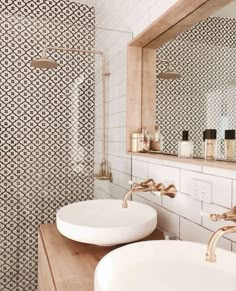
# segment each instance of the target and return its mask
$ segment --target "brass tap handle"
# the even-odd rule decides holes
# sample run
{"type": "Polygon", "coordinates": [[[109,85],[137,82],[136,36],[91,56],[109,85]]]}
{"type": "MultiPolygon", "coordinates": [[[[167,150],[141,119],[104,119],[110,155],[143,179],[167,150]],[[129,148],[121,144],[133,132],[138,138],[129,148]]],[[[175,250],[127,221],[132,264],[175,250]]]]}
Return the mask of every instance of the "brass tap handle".
{"type": "Polygon", "coordinates": [[[149,179],[145,181],[140,183],[139,185],[142,187],[151,187],[155,185],[155,183],[153,179],[149,179]]]}
{"type": "Polygon", "coordinates": [[[225,216],[224,220],[227,221],[229,221],[236,222],[236,206],[234,206],[230,211],[223,214],[225,216]]]}
{"type": "Polygon", "coordinates": [[[175,198],[177,190],[175,186],[172,184],[162,190],[161,193],[161,195],[163,195],[167,196],[171,198],[175,198]]]}
{"type": "Polygon", "coordinates": [[[154,191],[158,191],[162,192],[164,189],[164,184],[162,183],[155,183],[154,187],[154,191]]]}
{"type": "Polygon", "coordinates": [[[210,214],[210,216],[209,216],[212,221],[218,221],[224,219],[222,220],[236,222],[236,206],[234,206],[231,210],[225,213],[221,214],[210,214]]]}

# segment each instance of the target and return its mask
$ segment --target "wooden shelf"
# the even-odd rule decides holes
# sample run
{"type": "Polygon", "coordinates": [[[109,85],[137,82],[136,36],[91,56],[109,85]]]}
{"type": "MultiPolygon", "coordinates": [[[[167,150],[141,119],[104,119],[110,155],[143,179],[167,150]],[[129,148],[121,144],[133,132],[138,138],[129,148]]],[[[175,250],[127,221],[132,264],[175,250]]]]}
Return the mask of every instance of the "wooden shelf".
{"type": "Polygon", "coordinates": [[[176,156],[162,154],[156,153],[139,153],[129,152],[127,153],[133,156],[140,156],[146,158],[150,158],[155,159],[172,161],[180,163],[190,164],[201,165],[207,167],[220,168],[230,170],[236,170],[236,162],[224,161],[207,161],[203,159],[194,158],[190,159],[184,158],[179,158],[176,156]]]}

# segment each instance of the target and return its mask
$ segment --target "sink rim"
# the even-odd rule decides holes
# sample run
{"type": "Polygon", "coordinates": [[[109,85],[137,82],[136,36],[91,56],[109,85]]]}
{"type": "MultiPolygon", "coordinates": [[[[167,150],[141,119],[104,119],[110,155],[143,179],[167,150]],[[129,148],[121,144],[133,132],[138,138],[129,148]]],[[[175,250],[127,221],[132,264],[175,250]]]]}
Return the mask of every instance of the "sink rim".
{"type": "MultiPolygon", "coordinates": [[[[205,262],[205,254],[207,249],[207,245],[202,243],[196,242],[175,240],[171,241],[159,240],[150,240],[148,241],[136,242],[123,246],[111,251],[100,260],[95,270],[94,277],[94,287],[96,291],[109,290],[105,288],[112,288],[112,284],[108,279],[107,286],[103,284],[101,278],[104,277],[105,271],[108,278],[117,284],[117,279],[119,275],[125,282],[128,286],[130,277],[130,283],[135,282],[136,278],[145,277],[148,273],[146,266],[149,267],[151,257],[153,272],[151,282],[144,279],[142,283],[149,286],[150,290],[154,290],[152,278],[158,281],[158,268],[164,268],[169,268],[169,264],[173,263],[180,266],[176,272],[177,279],[173,280],[177,287],[176,290],[180,290],[179,286],[184,280],[186,273],[183,274],[183,270],[187,268],[188,275],[195,274],[194,270],[199,270],[199,266],[204,271],[210,270],[211,276],[223,271],[224,275],[223,279],[228,277],[233,278],[233,285],[230,281],[230,286],[229,290],[234,290],[235,286],[235,273],[236,253],[220,248],[215,249],[218,260],[216,263],[205,262]],[[159,256],[159,267],[155,268],[158,264],[158,254],[159,256]],[[115,273],[120,274],[115,278],[115,273]],[[145,249],[148,253],[145,257],[145,249]],[[123,274],[129,274],[128,278],[123,274]],[[176,251],[179,251],[175,258],[176,251]],[[133,270],[133,275],[129,272],[133,270]],[[184,264],[179,263],[180,258],[182,263],[184,264]],[[182,255],[186,253],[186,257],[182,255]],[[189,252],[191,256],[187,256],[189,252]],[[228,267],[224,266],[228,263],[228,267]],[[206,268],[203,268],[205,263],[206,268]]],[[[161,290],[170,290],[167,282],[167,285],[163,285],[161,290]]],[[[124,289],[124,291],[134,289],[125,289],[121,282],[120,286],[118,281],[118,287],[124,289]]],[[[210,281],[206,281],[208,288],[211,282],[210,281]]],[[[185,285],[181,286],[185,290],[187,290],[185,285]]],[[[211,289],[203,289],[206,290],[213,290],[211,289]]]]}
{"type": "MultiPolygon", "coordinates": [[[[61,220],[62,220],[61,215],[61,213],[65,208],[78,205],[79,204],[88,204],[98,201],[110,202],[120,202],[120,206],[122,210],[122,201],[124,200],[116,199],[97,199],[95,200],[90,200],[74,202],[70,204],[64,206],[57,210],[56,215],[56,219],[61,220]]],[[[139,207],[141,207],[146,210],[148,209],[149,213],[150,212],[152,212],[152,215],[157,216],[157,211],[152,207],[146,204],[135,201],[129,201],[129,206],[139,205],[139,207]]],[[[75,224],[78,226],[82,228],[88,229],[96,227],[97,228],[106,229],[123,228],[130,227],[130,225],[124,225],[108,227],[106,226],[85,226],[81,224],[75,224]]],[[[138,226],[139,224],[138,222],[134,220],[137,223],[131,224],[134,226],[138,226]]],[[[65,223],[72,224],[70,223],[72,222],[63,220],[63,223],[65,223]]],[[[129,208],[124,208],[123,207],[124,211],[129,211],[130,208],[128,207],[129,208]]]]}
{"type": "MultiPolygon", "coordinates": [[[[152,233],[155,229],[157,224],[157,211],[149,205],[134,201],[129,201],[130,208],[122,209],[122,200],[116,199],[98,199],[94,200],[91,200],[76,202],[65,206],[58,210],[56,216],[56,224],[60,233],[66,237],[75,241],[103,246],[109,246],[122,244],[136,241],[145,237],[152,233]],[[117,216],[113,215],[114,219],[114,226],[111,225],[107,226],[92,225],[92,226],[77,223],[72,221],[70,222],[61,216],[63,213],[63,209],[71,209],[68,207],[74,207],[75,212],[77,207],[83,207],[83,205],[91,205],[91,209],[93,210],[94,205],[99,207],[100,202],[103,207],[105,202],[109,205],[113,204],[118,210],[116,214],[117,216]],[[120,217],[122,211],[130,211],[128,215],[133,219],[130,223],[123,218],[126,224],[124,225],[115,225],[115,223],[120,223],[119,217],[120,217]],[[142,210],[142,214],[140,219],[135,220],[135,214],[137,218],[138,211],[141,207],[142,210]],[[120,210],[116,207],[120,206],[120,210]],[[131,212],[132,216],[130,216],[131,212]]],[[[114,213],[108,211],[109,217],[114,213]]],[[[96,214],[99,216],[98,211],[96,214]]],[[[94,221],[97,221],[95,217],[94,221]]],[[[106,217],[102,219],[106,219],[106,217]]]]}

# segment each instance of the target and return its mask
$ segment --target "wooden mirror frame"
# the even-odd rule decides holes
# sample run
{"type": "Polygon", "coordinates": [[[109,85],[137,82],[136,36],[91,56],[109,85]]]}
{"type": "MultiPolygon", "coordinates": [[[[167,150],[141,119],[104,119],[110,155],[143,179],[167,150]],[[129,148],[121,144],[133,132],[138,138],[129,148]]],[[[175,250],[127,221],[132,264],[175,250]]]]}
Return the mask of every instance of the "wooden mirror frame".
{"type": "MultiPolygon", "coordinates": [[[[198,23],[234,0],[179,0],[166,12],[130,42],[128,43],[127,60],[127,129],[126,134],[127,148],[127,152],[131,152],[131,142],[130,137],[131,133],[135,132],[145,126],[151,131],[153,131],[156,119],[156,49],[175,37],[198,23]]],[[[146,154],[131,153],[135,155],[150,155],[152,158],[156,154],[146,154]]],[[[169,156],[163,155],[156,155],[159,158],[166,158],[169,156]]],[[[214,167],[218,164],[223,162],[215,162],[214,167]]],[[[178,158],[173,157],[174,160],[178,158]]]]}

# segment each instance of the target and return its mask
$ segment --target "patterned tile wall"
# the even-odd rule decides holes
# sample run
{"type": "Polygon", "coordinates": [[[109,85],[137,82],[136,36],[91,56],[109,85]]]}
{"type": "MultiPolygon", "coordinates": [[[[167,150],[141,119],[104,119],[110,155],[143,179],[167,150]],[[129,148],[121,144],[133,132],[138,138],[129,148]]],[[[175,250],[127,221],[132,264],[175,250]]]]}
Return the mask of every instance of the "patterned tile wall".
{"type": "Polygon", "coordinates": [[[0,96],[1,100],[0,117],[0,141],[1,145],[0,180],[0,291],[37,290],[37,229],[40,224],[54,222],[56,209],[64,205],[75,201],[93,198],[93,179],[91,175],[94,165],[94,57],[82,54],[51,53],[51,57],[58,60],[60,65],[57,70],[40,70],[30,68],[31,59],[38,56],[44,45],[70,47],[85,49],[94,47],[94,8],[65,0],[52,1],[48,0],[35,1],[31,0],[2,0],[0,4],[0,96]]]}
{"type": "MultiPolygon", "coordinates": [[[[160,126],[164,137],[164,151],[170,153],[177,153],[177,143],[182,137],[182,130],[189,130],[191,139],[195,143],[194,151],[195,155],[201,155],[203,134],[203,130],[207,128],[216,128],[218,133],[218,137],[220,141],[218,145],[218,156],[223,158],[223,147],[224,129],[236,128],[236,98],[235,100],[236,87],[228,86],[227,83],[236,77],[236,52],[235,43],[236,19],[216,17],[209,17],[190,29],[164,45],[157,52],[157,57],[160,58],[168,59],[176,70],[182,73],[182,79],[176,80],[161,80],[157,78],[156,121],[160,126]]],[[[157,74],[162,70],[166,69],[165,64],[157,62],[157,74]]]]}

